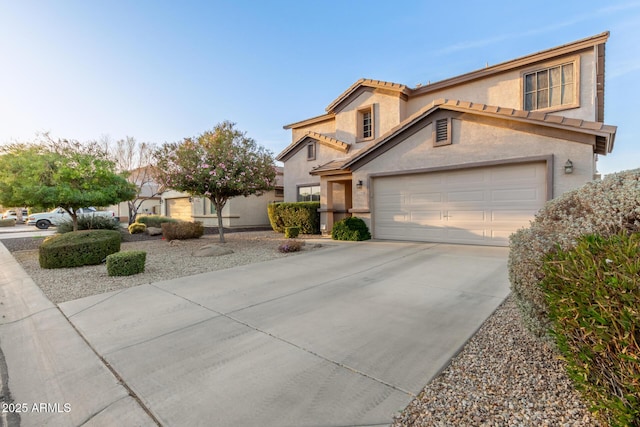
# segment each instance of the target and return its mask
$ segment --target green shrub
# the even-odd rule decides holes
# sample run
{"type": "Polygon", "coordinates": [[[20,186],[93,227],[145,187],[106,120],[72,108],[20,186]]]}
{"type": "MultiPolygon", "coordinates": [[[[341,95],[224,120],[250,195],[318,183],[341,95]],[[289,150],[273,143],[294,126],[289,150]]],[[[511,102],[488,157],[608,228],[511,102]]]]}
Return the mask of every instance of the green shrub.
{"type": "Polygon", "coordinates": [[[125,251],[107,255],[106,262],[107,271],[109,276],[128,276],[144,272],[145,268],[146,255],[146,251],[125,251]]]}
{"type": "Polygon", "coordinates": [[[168,241],[175,240],[180,240],[200,238],[204,233],[204,227],[202,222],[193,222],[182,221],[178,222],[165,222],[161,224],[163,238],[168,241]]]}
{"type": "Polygon", "coordinates": [[[568,364],[568,373],[577,386],[592,403],[592,408],[608,425],[623,426],[640,426],[640,316],[638,311],[640,300],[640,233],[629,235],[623,233],[604,238],[593,234],[580,238],[574,248],[567,251],[561,250],[546,257],[543,268],[545,275],[542,285],[549,308],[549,312],[556,341],[568,364]]]}
{"type": "Polygon", "coordinates": [[[136,219],[136,223],[144,224],[149,227],[161,228],[162,223],[175,223],[180,222],[176,219],[159,215],[139,215],[136,219]]]}
{"type": "Polygon", "coordinates": [[[140,223],[134,222],[128,226],[128,230],[130,234],[138,234],[143,233],[146,231],[147,227],[144,223],[140,223]]]}
{"type": "Polygon", "coordinates": [[[281,233],[285,232],[285,227],[300,227],[300,233],[307,234],[320,234],[320,215],[318,211],[320,204],[319,202],[305,202],[287,203],[281,202],[279,203],[270,203],[268,206],[268,214],[271,225],[274,231],[281,233]]]}
{"type": "Polygon", "coordinates": [[[579,189],[568,192],[546,204],[536,216],[529,228],[520,230],[510,236],[509,274],[512,290],[530,330],[539,336],[546,336],[550,326],[546,301],[539,282],[545,277],[542,267],[545,255],[555,252],[559,248],[565,250],[572,248],[580,236],[587,234],[594,234],[608,236],[623,230],[631,232],[640,231],[640,169],[607,175],[602,181],[593,181],[579,189]]]}
{"type": "Polygon", "coordinates": [[[371,235],[365,222],[361,218],[353,217],[347,217],[335,223],[331,233],[333,241],[334,240],[359,241],[371,239],[371,235]]]}
{"type": "MultiPolygon", "coordinates": [[[[100,229],[105,230],[120,230],[120,225],[116,218],[111,217],[87,215],[78,216],[78,231],[83,230],[96,230],[100,229]]],[[[73,222],[70,220],[60,223],[56,228],[56,233],[63,234],[73,231],[73,222]]]]}
{"type": "Polygon", "coordinates": [[[121,237],[119,232],[111,230],[85,230],[52,236],[44,240],[39,249],[39,262],[41,267],[49,269],[56,268],[61,268],[100,264],[107,256],[120,250],[121,237]]]}
{"type": "Polygon", "coordinates": [[[0,219],[0,227],[12,227],[16,225],[16,220],[12,219],[0,219]]]}
{"type": "Polygon", "coordinates": [[[303,245],[303,243],[299,241],[295,240],[290,240],[279,245],[278,250],[279,252],[284,253],[296,252],[301,250],[303,245]]]}
{"type": "Polygon", "coordinates": [[[285,237],[288,238],[295,238],[299,235],[300,229],[300,227],[286,227],[285,230],[285,237]]]}

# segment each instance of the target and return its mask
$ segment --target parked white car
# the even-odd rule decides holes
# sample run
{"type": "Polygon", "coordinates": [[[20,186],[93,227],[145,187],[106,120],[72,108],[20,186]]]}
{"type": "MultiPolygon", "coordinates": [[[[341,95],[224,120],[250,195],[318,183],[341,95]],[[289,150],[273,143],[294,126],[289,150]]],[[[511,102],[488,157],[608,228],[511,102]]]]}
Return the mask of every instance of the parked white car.
{"type": "MultiPolygon", "coordinates": [[[[32,214],[28,216],[27,224],[36,226],[39,229],[46,229],[52,226],[56,226],[64,222],[72,220],[71,216],[62,208],[58,207],[48,212],[32,214]]],[[[89,215],[94,216],[101,216],[116,219],[114,211],[98,211],[94,208],[82,208],[77,211],[78,216],[85,216],[89,215]]]]}
{"type": "MultiPolygon", "coordinates": [[[[17,221],[17,214],[16,210],[6,210],[2,215],[2,219],[12,219],[17,221]]],[[[22,217],[23,221],[26,221],[28,214],[28,213],[27,209],[22,209],[22,217]]]]}

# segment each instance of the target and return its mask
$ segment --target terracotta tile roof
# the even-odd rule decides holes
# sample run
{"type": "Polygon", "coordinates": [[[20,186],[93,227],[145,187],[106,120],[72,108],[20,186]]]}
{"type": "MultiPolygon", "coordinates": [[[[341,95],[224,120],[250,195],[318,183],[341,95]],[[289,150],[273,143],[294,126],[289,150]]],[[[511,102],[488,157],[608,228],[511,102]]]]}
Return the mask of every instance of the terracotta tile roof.
{"type": "Polygon", "coordinates": [[[505,108],[483,104],[457,100],[440,99],[434,101],[417,112],[352,156],[340,167],[344,169],[348,168],[358,161],[377,149],[419,120],[440,109],[455,111],[529,123],[579,132],[596,136],[596,144],[593,150],[599,154],[606,154],[612,151],[617,127],[602,123],[570,118],[543,112],[518,110],[511,108],[505,108]]]}
{"type": "Polygon", "coordinates": [[[407,86],[402,84],[377,80],[361,78],[352,85],[330,104],[324,109],[329,113],[333,113],[338,106],[352,94],[361,87],[367,87],[390,90],[396,92],[406,95],[410,94],[410,88],[407,86]]]}
{"type": "Polygon", "coordinates": [[[314,117],[293,123],[283,126],[283,129],[288,129],[297,128],[326,121],[335,119],[335,114],[331,113],[330,114],[326,114],[314,117]]]}
{"type": "Polygon", "coordinates": [[[341,170],[344,165],[349,159],[336,159],[322,165],[313,168],[310,173],[312,175],[316,175],[328,171],[336,171],[341,170]]]}
{"type": "Polygon", "coordinates": [[[275,159],[279,161],[285,161],[289,156],[295,152],[297,147],[303,143],[307,138],[311,138],[326,146],[333,148],[343,153],[347,153],[350,148],[350,144],[316,132],[308,131],[302,137],[295,141],[283,150],[275,159]]]}
{"type": "MultiPolygon", "coordinates": [[[[610,34],[608,31],[599,34],[549,49],[497,64],[464,74],[415,88],[410,90],[410,97],[417,96],[465,83],[478,79],[518,68],[559,56],[569,54],[585,49],[604,44],[608,39],[610,34]]],[[[604,74],[602,79],[604,82],[604,74]]]]}

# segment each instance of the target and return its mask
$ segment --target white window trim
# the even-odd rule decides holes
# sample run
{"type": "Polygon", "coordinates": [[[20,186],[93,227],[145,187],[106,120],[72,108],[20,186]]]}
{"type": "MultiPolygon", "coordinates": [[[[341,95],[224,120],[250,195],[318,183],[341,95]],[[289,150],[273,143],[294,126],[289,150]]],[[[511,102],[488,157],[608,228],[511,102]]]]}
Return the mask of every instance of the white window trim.
{"type": "Polygon", "coordinates": [[[374,103],[369,105],[363,106],[357,109],[356,114],[356,142],[360,142],[369,141],[375,139],[375,112],[374,103]],[[364,113],[368,112],[371,116],[371,136],[367,137],[364,137],[364,128],[363,130],[364,122],[364,113]]]}

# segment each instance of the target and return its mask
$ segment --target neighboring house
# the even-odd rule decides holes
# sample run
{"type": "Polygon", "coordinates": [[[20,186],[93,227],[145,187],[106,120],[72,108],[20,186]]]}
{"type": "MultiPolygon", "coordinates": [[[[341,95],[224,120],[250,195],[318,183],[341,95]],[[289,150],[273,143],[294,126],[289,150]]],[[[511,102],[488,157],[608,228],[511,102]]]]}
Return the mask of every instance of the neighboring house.
{"type": "Polygon", "coordinates": [[[546,201],[596,178],[596,157],[612,152],[617,127],[604,124],[604,74],[605,44],[609,36],[608,32],[441,81],[413,88],[401,84],[365,79],[359,80],[336,98],[326,109],[325,114],[284,126],[292,131],[292,143],[276,157],[284,163],[285,201],[319,200],[323,233],[329,233],[335,221],[353,215],[365,219],[374,238],[489,245],[508,245],[508,235],[529,222],[546,201]]]}
{"type": "MultiPolygon", "coordinates": [[[[272,202],[283,202],[283,167],[276,167],[276,181],[275,190],[267,192],[260,196],[236,197],[229,199],[222,211],[223,227],[228,228],[270,226],[267,209],[267,205],[272,202]]],[[[206,227],[218,227],[218,221],[214,205],[206,198],[191,197],[187,194],[171,190],[162,193],[162,214],[170,217],[188,221],[201,221],[206,227]]]]}
{"type": "Polygon", "coordinates": [[[151,166],[147,166],[134,169],[129,173],[128,180],[136,185],[138,189],[138,193],[135,199],[130,202],[125,201],[118,204],[108,207],[108,210],[113,210],[119,218],[121,222],[128,222],[129,218],[129,203],[133,203],[136,206],[138,215],[159,215],[161,210],[161,200],[162,186],[155,181],[153,171],[151,166]]]}

